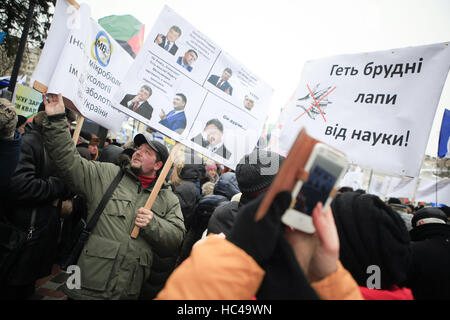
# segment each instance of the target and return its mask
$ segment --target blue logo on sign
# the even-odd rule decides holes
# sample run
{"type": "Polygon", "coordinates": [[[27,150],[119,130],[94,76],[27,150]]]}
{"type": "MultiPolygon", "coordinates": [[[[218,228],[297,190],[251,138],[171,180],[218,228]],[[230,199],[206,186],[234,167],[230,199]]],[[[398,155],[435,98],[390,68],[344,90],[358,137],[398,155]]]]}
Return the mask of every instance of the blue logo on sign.
{"type": "Polygon", "coordinates": [[[105,31],[99,31],[96,36],[96,38],[94,42],[91,47],[91,54],[94,59],[98,61],[98,62],[102,67],[106,67],[109,63],[111,58],[112,52],[112,45],[110,40],[105,31]]]}

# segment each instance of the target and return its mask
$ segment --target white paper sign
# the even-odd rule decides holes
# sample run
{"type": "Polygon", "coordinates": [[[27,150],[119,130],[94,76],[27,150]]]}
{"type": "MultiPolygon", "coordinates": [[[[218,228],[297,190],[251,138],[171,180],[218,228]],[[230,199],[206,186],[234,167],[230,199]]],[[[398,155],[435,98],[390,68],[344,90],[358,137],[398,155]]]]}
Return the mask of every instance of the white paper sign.
{"type": "Polygon", "coordinates": [[[88,5],[82,4],[79,11],[81,27],[70,31],[53,76],[50,82],[48,92],[53,93],[61,92],[63,96],[71,100],[84,117],[95,122],[100,125],[115,132],[119,132],[122,124],[125,119],[125,115],[112,107],[112,100],[114,92],[119,86],[125,74],[133,60],[114,39],[90,17],[90,11],[88,5]]]}
{"type": "Polygon", "coordinates": [[[405,198],[411,199],[413,196],[416,188],[417,178],[405,177],[381,176],[374,174],[372,177],[371,182],[368,189],[368,193],[377,195],[382,198],[388,197],[405,198]]]}
{"type": "Polygon", "coordinates": [[[261,134],[268,111],[273,90],[257,76],[243,66],[202,33],[172,10],[166,6],[160,15],[115,96],[115,107],[151,127],[218,162],[233,169],[243,156],[253,150],[261,134]]]}
{"type": "Polygon", "coordinates": [[[31,84],[33,87],[34,82],[37,81],[48,87],[55,70],[54,67],[58,60],[64,47],[65,41],[70,31],[70,29],[75,28],[80,26],[79,16],[76,8],[72,6],[65,0],[58,0],[56,3],[55,10],[52,21],[45,44],[40,56],[39,62],[34,71],[31,80],[31,84]]]}
{"type": "Polygon", "coordinates": [[[361,166],[384,172],[413,177],[418,176],[438,103],[450,65],[450,48],[447,43],[430,45],[376,52],[336,56],[307,62],[303,68],[302,79],[297,89],[293,102],[286,110],[287,114],[283,115],[284,122],[279,124],[282,128],[279,137],[279,151],[286,154],[303,126],[308,134],[346,153],[350,161],[361,166]]]}
{"type": "Polygon", "coordinates": [[[415,201],[420,202],[420,201],[427,202],[433,202],[439,204],[445,204],[450,207],[450,179],[443,179],[439,181],[428,179],[422,179],[421,177],[418,189],[416,193],[415,201]]]}
{"type": "Polygon", "coordinates": [[[364,174],[360,168],[359,167],[354,170],[356,171],[348,171],[344,176],[340,182],[339,184],[339,188],[344,187],[350,187],[354,190],[363,189],[363,182],[364,174]]]}

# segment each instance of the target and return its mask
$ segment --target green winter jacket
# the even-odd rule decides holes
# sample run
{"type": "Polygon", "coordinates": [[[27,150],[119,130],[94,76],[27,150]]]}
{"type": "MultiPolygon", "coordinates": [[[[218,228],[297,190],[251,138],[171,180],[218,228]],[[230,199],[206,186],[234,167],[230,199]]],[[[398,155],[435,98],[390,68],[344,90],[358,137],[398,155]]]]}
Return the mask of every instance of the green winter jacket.
{"type": "MultiPolygon", "coordinates": [[[[64,292],[72,299],[138,299],[142,284],[149,278],[154,251],[163,256],[169,256],[178,251],[184,239],[185,231],[183,217],[178,199],[167,185],[162,187],[151,209],[154,215],[150,223],[141,230],[136,240],[130,237],[138,209],[144,206],[150,194],[152,187],[142,190],[141,180],[126,166],[124,175],[102,213],[85,246],[77,263],[81,272],[81,289],[64,288],[64,292]]],[[[91,218],[108,187],[121,168],[113,164],[88,161],[80,156],[71,139],[65,115],[48,116],[44,123],[44,139],[46,147],[55,164],[58,174],[71,188],[75,192],[86,198],[89,210],[87,220],[91,218]]]]}

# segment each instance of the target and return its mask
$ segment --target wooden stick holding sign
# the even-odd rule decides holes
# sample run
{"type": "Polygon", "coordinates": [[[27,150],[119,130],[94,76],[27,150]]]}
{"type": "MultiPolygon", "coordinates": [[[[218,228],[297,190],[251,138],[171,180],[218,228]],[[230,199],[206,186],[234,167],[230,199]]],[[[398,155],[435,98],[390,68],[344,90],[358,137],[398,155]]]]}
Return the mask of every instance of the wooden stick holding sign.
{"type": "MultiPolygon", "coordinates": [[[[173,148],[168,158],[165,163],[163,168],[158,178],[144,207],[145,209],[150,210],[153,204],[168,173],[173,163],[175,157],[182,145],[178,141],[173,148]]],[[[140,230],[136,225],[131,234],[132,239],[136,239],[140,230]]]]}
{"type": "Polygon", "coordinates": [[[68,4],[69,3],[77,9],[81,8],[80,7],[80,5],[74,0],[67,0],[68,4]]]}
{"type": "Polygon", "coordinates": [[[72,139],[75,145],[77,145],[78,140],[84,121],[85,118],[80,113],[77,118],[76,125],[76,127],[74,131],[72,139]]]}

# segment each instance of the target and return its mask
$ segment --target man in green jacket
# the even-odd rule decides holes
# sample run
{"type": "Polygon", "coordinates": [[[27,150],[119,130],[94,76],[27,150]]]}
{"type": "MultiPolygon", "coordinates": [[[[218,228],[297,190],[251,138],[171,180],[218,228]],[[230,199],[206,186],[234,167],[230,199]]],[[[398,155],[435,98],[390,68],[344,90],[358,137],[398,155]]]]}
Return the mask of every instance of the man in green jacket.
{"type": "MultiPolygon", "coordinates": [[[[72,299],[138,299],[142,284],[149,278],[154,252],[161,256],[170,256],[178,251],[184,239],[185,231],[183,217],[178,199],[166,184],[162,187],[150,211],[143,208],[149,196],[158,174],[168,157],[167,148],[158,142],[152,141],[145,135],[139,133],[134,140],[139,149],[133,155],[130,165],[126,166],[124,175],[105,207],[82,252],[77,263],[81,273],[81,288],[70,289],[67,285],[63,291],[72,299]],[[130,235],[135,226],[141,227],[139,236],[134,240],[130,235]]],[[[86,198],[88,206],[88,221],[92,216],[108,187],[121,169],[114,164],[89,161],[80,156],[71,140],[64,114],[64,105],[61,94],[57,95],[48,95],[49,103],[44,95],[45,111],[48,117],[44,122],[44,141],[50,156],[54,162],[59,175],[73,190],[86,198]]]]}

